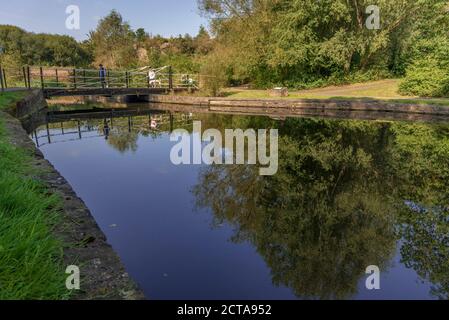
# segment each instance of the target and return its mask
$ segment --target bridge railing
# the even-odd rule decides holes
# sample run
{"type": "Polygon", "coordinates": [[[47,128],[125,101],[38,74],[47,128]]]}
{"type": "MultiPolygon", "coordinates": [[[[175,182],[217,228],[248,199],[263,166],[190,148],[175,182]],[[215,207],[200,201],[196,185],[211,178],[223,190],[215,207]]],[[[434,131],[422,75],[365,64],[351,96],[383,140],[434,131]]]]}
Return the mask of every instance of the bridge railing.
{"type": "Polygon", "coordinates": [[[2,90],[9,88],[31,88],[54,89],[79,89],[102,88],[164,88],[168,89],[183,88],[191,88],[195,89],[200,87],[201,76],[197,74],[185,74],[175,73],[171,67],[160,68],[158,72],[150,70],[128,70],[124,71],[118,70],[107,70],[104,78],[100,77],[100,70],[56,67],[46,67],[26,66],[19,68],[2,68],[0,65],[0,82],[2,90]]]}

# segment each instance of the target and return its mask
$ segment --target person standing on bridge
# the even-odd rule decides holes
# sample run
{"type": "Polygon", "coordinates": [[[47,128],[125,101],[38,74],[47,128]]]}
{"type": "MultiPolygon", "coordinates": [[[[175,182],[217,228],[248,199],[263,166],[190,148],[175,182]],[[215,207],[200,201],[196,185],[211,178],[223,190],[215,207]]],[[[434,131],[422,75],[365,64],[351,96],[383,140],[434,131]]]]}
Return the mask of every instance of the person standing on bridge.
{"type": "Polygon", "coordinates": [[[99,67],[99,76],[101,84],[101,85],[103,89],[107,87],[106,78],[106,70],[102,64],[100,64],[99,67]]]}

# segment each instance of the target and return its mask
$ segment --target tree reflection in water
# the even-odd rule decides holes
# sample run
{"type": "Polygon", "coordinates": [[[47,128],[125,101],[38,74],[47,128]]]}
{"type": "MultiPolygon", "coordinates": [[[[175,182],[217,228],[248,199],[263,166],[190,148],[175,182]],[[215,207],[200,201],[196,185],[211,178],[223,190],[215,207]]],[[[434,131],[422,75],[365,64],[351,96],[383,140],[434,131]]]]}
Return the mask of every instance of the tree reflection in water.
{"type": "Polygon", "coordinates": [[[266,128],[279,125],[279,173],[272,177],[261,177],[254,166],[209,166],[201,172],[198,185],[194,189],[198,207],[211,207],[217,223],[227,222],[235,226],[234,242],[250,241],[270,267],[274,285],[288,285],[300,298],[349,298],[357,294],[357,287],[368,265],[378,265],[385,273],[396,251],[398,240],[403,239],[402,258],[405,265],[414,269],[424,279],[435,284],[433,295],[445,298],[449,292],[448,211],[441,209],[423,213],[406,204],[405,200],[412,200],[429,208],[447,208],[447,188],[444,182],[449,173],[449,127],[437,125],[302,119],[288,119],[280,124],[265,118],[249,117],[218,121],[214,115],[213,123],[242,128],[266,128]]]}
{"type": "MultiPolygon", "coordinates": [[[[351,298],[356,294],[359,281],[365,277],[365,268],[370,265],[377,265],[386,273],[399,245],[402,263],[415,271],[425,281],[432,283],[432,295],[444,299],[449,299],[449,186],[449,124],[438,124],[302,119],[290,118],[284,121],[276,121],[263,117],[249,117],[209,114],[198,114],[193,116],[174,115],[179,121],[176,126],[192,131],[191,120],[201,120],[203,129],[216,128],[223,131],[228,128],[279,129],[279,172],[273,177],[260,177],[258,168],[251,166],[211,166],[202,170],[194,192],[198,206],[212,208],[217,225],[227,222],[234,226],[235,232],[232,238],[234,242],[250,241],[271,269],[273,284],[289,286],[299,298],[351,298]]],[[[128,118],[116,118],[109,125],[108,144],[121,153],[137,151],[139,136],[150,136],[155,139],[171,131],[170,121],[161,124],[156,131],[150,128],[151,117],[133,117],[131,125],[128,118]]],[[[88,120],[84,126],[104,134],[104,120],[88,120]]],[[[67,131],[76,131],[77,122],[64,123],[67,131]]],[[[50,128],[58,129],[61,124],[52,124],[50,128]]]]}

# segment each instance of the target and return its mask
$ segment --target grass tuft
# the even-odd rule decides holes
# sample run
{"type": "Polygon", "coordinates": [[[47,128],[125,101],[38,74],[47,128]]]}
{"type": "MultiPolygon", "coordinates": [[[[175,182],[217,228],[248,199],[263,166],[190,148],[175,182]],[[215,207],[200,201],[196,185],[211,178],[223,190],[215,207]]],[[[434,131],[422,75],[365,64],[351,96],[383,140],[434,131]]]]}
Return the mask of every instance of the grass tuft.
{"type": "Polygon", "coordinates": [[[10,107],[14,103],[18,101],[22,98],[24,97],[25,93],[24,91],[7,91],[9,92],[4,92],[0,93],[0,111],[4,110],[10,107]]]}
{"type": "MultiPolygon", "coordinates": [[[[68,299],[69,295],[65,287],[65,281],[66,277],[63,266],[63,244],[54,235],[54,228],[60,220],[60,215],[58,211],[60,207],[60,199],[54,195],[48,195],[46,188],[42,183],[32,177],[33,169],[31,165],[32,157],[26,151],[11,144],[8,139],[3,120],[0,115],[0,300],[26,300],[31,299],[44,300],[68,299]]],[[[7,108],[21,97],[20,93],[12,92],[0,94],[0,110],[7,108]]]]}

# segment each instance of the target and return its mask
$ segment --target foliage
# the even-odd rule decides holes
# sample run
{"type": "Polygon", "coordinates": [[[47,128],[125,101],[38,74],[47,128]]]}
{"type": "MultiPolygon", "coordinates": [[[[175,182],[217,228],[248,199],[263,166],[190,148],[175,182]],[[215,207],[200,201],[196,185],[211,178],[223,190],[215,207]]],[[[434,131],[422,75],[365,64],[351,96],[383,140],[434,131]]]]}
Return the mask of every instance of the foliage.
{"type": "Polygon", "coordinates": [[[139,63],[145,63],[153,67],[160,67],[170,65],[178,72],[195,73],[200,71],[200,63],[203,56],[210,52],[212,45],[212,40],[204,27],[201,27],[197,36],[193,37],[188,34],[183,36],[173,37],[168,39],[160,36],[154,36],[148,35],[141,44],[145,51],[146,59],[139,63]]]}
{"type": "Polygon", "coordinates": [[[423,97],[445,97],[449,96],[449,69],[441,68],[439,61],[433,59],[425,58],[415,62],[412,66],[408,68],[406,77],[400,86],[400,92],[406,94],[410,94],[423,97]]]}
{"type": "Polygon", "coordinates": [[[212,50],[213,40],[205,28],[201,27],[197,36],[187,35],[167,38],[158,35],[153,36],[141,28],[134,31],[118,12],[113,10],[107,16],[100,20],[95,30],[90,32],[89,39],[83,42],[78,42],[71,37],[58,35],[29,33],[15,26],[0,25],[0,63],[4,67],[13,67],[17,68],[26,65],[85,67],[97,68],[99,64],[103,64],[109,69],[127,69],[144,66],[150,66],[154,68],[171,65],[177,73],[197,73],[200,69],[200,60],[212,50]]]}
{"type": "Polygon", "coordinates": [[[432,1],[433,6],[433,10],[427,13],[427,18],[419,21],[419,27],[413,35],[412,39],[413,45],[410,46],[409,55],[409,62],[406,66],[406,76],[400,87],[401,92],[407,94],[411,94],[428,97],[440,97],[449,95],[449,61],[447,54],[449,47],[448,35],[447,31],[449,26],[449,18],[447,1],[432,1]]]}
{"type": "Polygon", "coordinates": [[[415,47],[415,59],[407,69],[407,74],[400,86],[400,91],[406,94],[410,94],[427,97],[445,97],[449,96],[449,59],[447,53],[449,50],[449,41],[446,36],[440,36],[429,39],[423,39],[418,42],[415,47]]]}
{"type": "Polygon", "coordinates": [[[220,89],[226,85],[227,78],[226,69],[226,65],[224,64],[222,56],[218,52],[214,52],[203,59],[202,63],[201,72],[202,76],[201,87],[200,89],[210,96],[216,96],[220,93],[220,89]]]}
{"type": "Polygon", "coordinates": [[[212,35],[202,26],[196,36],[187,34],[168,38],[152,34],[141,28],[134,31],[117,11],[112,11],[99,22],[95,30],[91,31],[88,40],[80,43],[68,36],[29,33],[15,26],[0,26],[0,63],[7,66],[34,65],[49,65],[97,68],[100,63],[111,69],[127,69],[148,66],[155,68],[171,65],[177,73],[192,73],[205,72],[214,79],[207,90],[209,94],[218,92],[218,86],[248,84],[258,87],[286,86],[299,89],[336,85],[405,76],[401,89],[401,93],[423,96],[448,96],[448,66],[446,53],[448,49],[447,32],[449,17],[447,13],[447,0],[287,0],[198,0],[200,11],[209,18],[212,35]],[[369,30],[364,23],[371,18],[367,7],[376,4],[380,10],[380,29],[369,30]]]}
{"type": "Polygon", "coordinates": [[[129,23],[123,21],[122,16],[117,11],[113,10],[109,15],[100,20],[96,29],[90,33],[90,38],[89,40],[94,51],[95,63],[97,65],[102,64],[108,66],[109,68],[122,69],[132,67],[135,60],[136,52],[134,45],[135,35],[130,26],[129,23]]]}
{"type": "Polygon", "coordinates": [[[441,7],[447,1],[439,0],[387,0],[367,1],[325,0],[321,1],[309,0],[226,0],[199,0],[199,7],[206,16],[210,18],[217,45],[215,50],[225,49],[233,52],[227,56],[226,64],[232,68],[232,74],[228,81],[250,82],[259,87],[282,85],[300,88],[365,80],[370,80],[393,76],[402,75],[409,62],[413,57],[410,53],[411,47],[416,35],[429,20],[436,21],[442,14],[441,7]],[[369,5],[376,5],[380,7],[381,25],[379,30],[370,30],[364,26],[369,15],[364,12],[369,5]]]}
{"type": "Polygon", "coordinates": [[[27,32],[15,26],[0,25],[0,45],[3,49],[3,53],[0,54],[0,61],[4,66],[11,67],[15,67],[23,65],[65,66],[88,66],[91,62],[91,56],[89,51],[85,45],[68,36],[45,34],[36,34],[27,32]]]}

